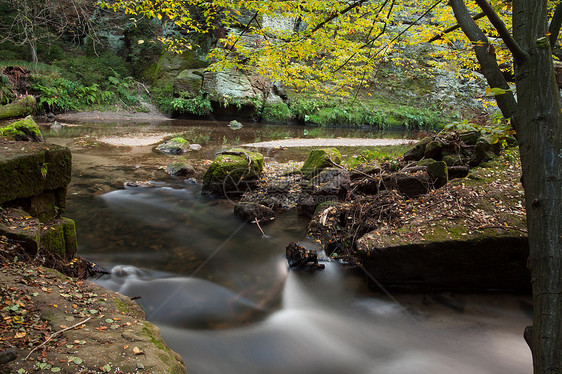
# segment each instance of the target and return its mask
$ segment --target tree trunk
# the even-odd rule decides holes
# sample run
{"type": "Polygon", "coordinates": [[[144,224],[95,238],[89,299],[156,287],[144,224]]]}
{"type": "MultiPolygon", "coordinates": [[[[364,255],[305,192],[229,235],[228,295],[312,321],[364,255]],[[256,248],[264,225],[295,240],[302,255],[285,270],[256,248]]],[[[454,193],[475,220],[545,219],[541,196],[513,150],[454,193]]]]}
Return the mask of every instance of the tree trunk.
{"type": "Polygon", "coordinates": [[[529,56],[515,65],[515,74],[518,99],[517,110],[512,122],[518,136],[523,172],[523,182],[525,193],[530,251],[529,266],[532,281],[534,316],[532,329],[525,334],[533,355],[534,373],[562,373],[562,323],[561,319],[562,307],[562,216],[560,208],[562,204],[562,145],[560,101],[560,94],[555,80],[550,45],[547,33],[547,22],[546,1],[515,0],[513,4],[513,27],[515,40],[529,56]]]}

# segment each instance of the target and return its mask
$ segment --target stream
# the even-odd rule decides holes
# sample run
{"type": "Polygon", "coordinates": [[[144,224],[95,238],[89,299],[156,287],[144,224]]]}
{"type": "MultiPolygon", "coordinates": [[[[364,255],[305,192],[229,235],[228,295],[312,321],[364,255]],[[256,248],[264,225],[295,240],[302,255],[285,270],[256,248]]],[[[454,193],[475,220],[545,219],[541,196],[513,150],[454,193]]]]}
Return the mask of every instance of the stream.
{"type": "MultiPolygon", "coordinates": [[[[190,374],[249,374],[426,373],[528,373],[532,371],[531,354],[522,336],[524,328],[532,323],[530,296],[498,293],[476,294],[441,292],[410,295],[385,293],[367,288],[361,275],[344,269],[338,262],[325,262],[326,270],[314,272],[289,271],[284,257],[286,244],[294,240],[309,248],[317,248],[315,243],[306,238],[306,221],[291,210],[264,228],[265,238],[255,225],[244,223],[232,215],[232,202],[202,197],[199,183],[164,177],[160,166],[174,161],[177,157],[155,154],[151,146],[119,147],[95,144],[95,137],[153,133],[184,133],[201,142],[203,150],[182,157],[188,160],[212,159],[216,151],[238,143],[304,136],[305,128],[249,125],[238,131],[227,129],[226,124],[186,121],[169,121],[162,123],[79,123],[62,131],[44,130],[48,142],[70,146],[73,151],[73,181],[69,189],[68,207],[64,215],[76,221],[80,255],[111,270],[111,274],[94,281],[108,288],[138,299],[149,320],[159,326],[168,345],[182,356],[190,374]],[[123,181],[156,177],[149,187],[123,187],[123,181]]],[[[308,150],[286,150],[267,154],[266,160],[304,160],[308,150]]],[[[368,133],[323,129],[323,136],[376,136],[368,133]]]]}

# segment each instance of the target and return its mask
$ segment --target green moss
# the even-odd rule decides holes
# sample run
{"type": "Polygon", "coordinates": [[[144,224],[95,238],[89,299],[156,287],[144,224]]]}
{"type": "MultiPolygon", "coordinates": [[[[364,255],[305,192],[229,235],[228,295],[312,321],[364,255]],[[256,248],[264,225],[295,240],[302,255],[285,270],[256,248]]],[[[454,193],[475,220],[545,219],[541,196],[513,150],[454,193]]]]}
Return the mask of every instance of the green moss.
{"type": "Polygon", "coordinates": [[[161,339],[156,339],[153,334],[151,330],[146,325],[143,327],[143,331],[150,340],[154,346],[155,346],[159,349],[166,352],[169,352],[170,350],[161,339]]]}
{"type": "Polygon", "coordinates": [[[61,218],[52,221],[41,230],[41,245],[45,247],[50,252],[58,255],[64,258],[70,259],[75,255],[77,246],[75,224],[71,219],[61,218]]]}
{"type": "Polygon", "coordinates": [[[231,193],[243,193],[248,186],[246,183],[250,183],[258,179],[262,175],[264,164],[264,159],[262,154],[239,148],[234,148],[218,156],[208,168],[203,177],[203,188],[202,192],[220,196],[227,195],[231,193]]]}
{"type": "Polygon", "coordinates": [[[31,116],[24,117],[25,118],[10,124],[5,127],[0,128],[0,136],[4,136],[12,138],[16,140],[23,140],[32,137],[36,139],[42,139],[42,135],[37,125],[31,116]]]}
{"type": "Polygon", "coordinates": [[[189,142],[185,139],[182,137],[175,137],[173,138],[169,141],[179,145],[186,144],[186,143],[189,144],[189,142]]]}
{"type": "Polygon", "coordinates": [[[6,119],[26,116],[34,113],[36,108],[36,99],[32,96],[25,96],[24,98],[17,100],[10,104],[0,106],[0,119],[6,119]]]}
{"type": "Polygon", "coordinates": [[[341,153],[335,148],[322,148],[320,149],[315,149],[311,151],[301,170],[305,177],[309,178],[318,173],[325,168],[341,164],[341,153]]]}

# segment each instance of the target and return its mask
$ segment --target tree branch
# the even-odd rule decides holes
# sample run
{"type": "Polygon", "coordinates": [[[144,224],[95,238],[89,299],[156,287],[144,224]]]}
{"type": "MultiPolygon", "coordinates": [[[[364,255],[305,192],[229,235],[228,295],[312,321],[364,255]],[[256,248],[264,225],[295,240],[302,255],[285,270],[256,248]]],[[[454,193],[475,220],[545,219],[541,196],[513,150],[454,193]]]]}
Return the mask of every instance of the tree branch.
{"type": "Polygon", "coordinates": [[[514,39],[502,20],[500,19],[498,15],[493,9],[487,0],[475,0],[475,1],[486,15],[492,24],[496,29],[504,42],[513,55],[515,61],[520,62],[528,58],[528,54],[524,51],[514,39]]]}
{"type": "Polygon", "coordinates": [[[359,6],[360,6],[368,0],[359,0],[351,4],[344,9],[340,11],[333,12],[330,16],[320,23],[309,32],[308,35],[309,36],[314,33],[320,29],[325,25],[341,15],[345,14],[355,8],[359,6]]]}
{"type": "MultiPolygon", "coordinates": [[[[472,18],[463,0],[450,0],[449,4],[452,8],[456,19],[461,28],[464,33],[473,44],[476,56],[481,66],[483,75],[484,75],[490,87],[498,87],[505,90],[509,90],[510,88],[501,71],[498,65],[493,47],[489,43],[485,35],[472,18]]],[[[508,91],[506,93],[495,97],[502,114],[506,118],[511,118],[516,109],[516,102],[512,92],[508,91]]]]}
{"type": "MultiPolygon", "coordinates": [[[[431,43],[442,38],[443,36],[460,28],[460,26],[457,22],[457,24],[444,30],[438,34],[434,36],[429,40],[426,42],[431,43]]],[[[471,18],[476,21],[477,20],[484,17],[485,15],[482,11],[471,18]]]]}
{"type": "Polygon", "coordinates": [[[559,3],[556,7],[551,21],[549,27],[550,36],[550,40],[551,50],[555,46],[562,24],[562,3],[559,3]]]}

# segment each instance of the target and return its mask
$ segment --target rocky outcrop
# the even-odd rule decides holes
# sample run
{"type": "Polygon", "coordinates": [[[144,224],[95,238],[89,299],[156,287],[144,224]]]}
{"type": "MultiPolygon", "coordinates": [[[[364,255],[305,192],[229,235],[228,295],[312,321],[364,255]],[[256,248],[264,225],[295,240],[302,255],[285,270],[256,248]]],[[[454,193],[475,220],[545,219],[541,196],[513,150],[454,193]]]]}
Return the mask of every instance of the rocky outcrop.
{"type": "Polygon", "coordinates": [[[203,176],[202,194],[217,197],[240,197],[245,191],[253,189],[262,173],[264,165],[264,159],[262,154],[239,148],[235,148],[228,151],[221,152],[211,164],[203,176]]]}

